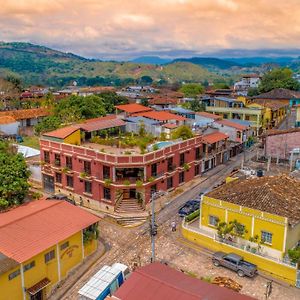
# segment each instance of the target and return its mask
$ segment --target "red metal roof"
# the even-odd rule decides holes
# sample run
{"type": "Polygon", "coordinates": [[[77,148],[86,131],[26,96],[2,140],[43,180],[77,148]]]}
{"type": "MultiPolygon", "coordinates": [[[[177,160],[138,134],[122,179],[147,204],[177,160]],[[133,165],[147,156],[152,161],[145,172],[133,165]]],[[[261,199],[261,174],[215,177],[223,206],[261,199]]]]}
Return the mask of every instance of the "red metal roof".
{"type": "Polygon", "coordinates": [[[217,120],[222,119],[220,116],[213,114],[205,112],[197,112],[194,114],[196,114],[203,117],[212,119],[217,120]]]}
{"type": "Polygon", "coordinates": [[[42,134],[45,136],[52,137],[56,138],[63,139],[67,137],[73,133],[77,130],[79,130],[79,127],[71,125],[71,126],[60,128],[56,130],[42,134]]]}
{"type": "Polygon", "coordinates": [[[103,117],[87,120],[83,123],[78,125],[78,127],[82,128],[84,130],[89,132],[98,130],[116,127],[123,126],[126,124],[123,120],[119,119],[114,115],[110,115],[110,116],[103,117]]]}
{"type": "Polygon", "coordinates": [[[244,125],[230,121],[224,119],[222,120],[217,120],[216,123],[220,124],[225,126],[232,127],[238,130],[246,130],[248,127],[245,125],[244,125]]]}
{"type": "Polygon", "coordinates": [[[99,218],[88,212],[65,201],[53,200],[36,200],[23,205],[4,213],[0,213],[0,252],[17,262],[21,263],[31,258],[61,241],[66,239],[85,228],[99,221],[99,218]]]}
{"type": "Polygon", "coordinates": [[[115,296],[122,300],[154,300],[178,299],[183,300],[197,300],[201,299],[206,300],[251,300],[252,298],[238,293],[225,288],[214,285],[187,275],[174,269],[160,263],[153,263],[137,270],[130,276],[116,292],[114,295],[115,296]]]}
{"type": "Polygon", "coordinates": [[[206,134],[208,135],[203,135],[203,142],[208,144],[212,144],[223,140],[228,138],[229,136],[221,132],[213,132],[215,133],[206,134]]]}
{"type": "Polygon", "coordinates": [[[149,111],[152,111],[152,109],[148,107],[135,103],[131,103],[133,104],[127,104],[114,106],[118,109],[124,111],[128,113],[137,113],[149,111]]]}
{"type": "Polygon", "coordinates": [[[171,120],[182,121],[186,120],[186,118],[169,112],[163,111],[148,111],[150,112],[138,113],[140,114],[135,114],[135,116],[142,116],[151,119],[161,121],[166,121],[171,120]]]}

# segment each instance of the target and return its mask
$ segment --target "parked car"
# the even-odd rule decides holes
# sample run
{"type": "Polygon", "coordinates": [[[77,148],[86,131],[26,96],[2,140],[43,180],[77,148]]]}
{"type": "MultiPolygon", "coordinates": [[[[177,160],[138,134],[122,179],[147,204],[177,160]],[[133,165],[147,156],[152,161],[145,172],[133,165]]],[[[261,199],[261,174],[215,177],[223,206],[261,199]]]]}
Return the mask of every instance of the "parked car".
{"type": "Polygon", "coordinates": [[[200,207],[200,201],[198,200],[188,200],[184,205],[179,208],[178,213],[180,217],[182,217],[186,216],[199,209],[200,207]]]}
{"type": "Polygon", "coordinates": [[[75,201],[71,199],[67,198],[69,197],[65,195],[60,193],[58,194],[54,194],[46,198],[46,200],[64,200],[74,205],[75,205],[75,201]]]}
{"type": "Polygon", "coordinates": [[[234,271],[241,277],[247,276],[250,277],[254,277],[257,273],[257,266],[249,262],[245,261],[244,260],[241,256],[234,253],[231,253],[227,254],[223,252],[217,252],[213,254],[213,256],[212,261],[215,266],[223,266],[234,271]]]}

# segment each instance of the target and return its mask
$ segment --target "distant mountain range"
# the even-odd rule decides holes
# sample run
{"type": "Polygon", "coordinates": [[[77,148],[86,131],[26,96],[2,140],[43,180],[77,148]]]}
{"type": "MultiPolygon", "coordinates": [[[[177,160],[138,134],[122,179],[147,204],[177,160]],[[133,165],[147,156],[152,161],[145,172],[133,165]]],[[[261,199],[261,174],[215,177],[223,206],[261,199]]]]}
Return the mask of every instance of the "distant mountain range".
{"type": "Polygon", "coordinates": [[[259,72],[264,70],[262,64],[270,64],[290,67],[296,71],[300,71],[300,59],[294,56],[274,56],[270,57],[264,56],[223,58],[209,57],[175,58],[177,59],[162,58],[158,56],[143,56],[127,62],[104,61],[89,59],[70,53],[66,53],[46,47],[28,43],[16,42],[10,43],[0,42],[0,76],[5,76],[11,74],[18,76],[22,79],[25,84],[37,84],[55,86],[62,86],[67,85],[75,80],[82,85],[114,85],[133,84],[145,76],[152,79],[157,82],[181,82],[226,81],[238,79],[240,73],[251,72],[259,72]]]}

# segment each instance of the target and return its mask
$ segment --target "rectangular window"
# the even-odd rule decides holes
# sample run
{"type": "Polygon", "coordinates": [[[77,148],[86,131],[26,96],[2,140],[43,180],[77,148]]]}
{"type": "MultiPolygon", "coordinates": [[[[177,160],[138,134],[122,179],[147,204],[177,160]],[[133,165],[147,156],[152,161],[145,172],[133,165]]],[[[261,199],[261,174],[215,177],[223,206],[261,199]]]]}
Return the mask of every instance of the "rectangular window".
{"type": "Polygon", "coordinates": [[[52,250],[44,255],[45,261],[45,263],[47,263],[55,258],[55,252],[56,251],[52,250]]]}
{"type": "Polygon", "coordinates": [[[218,225],[219,219],[219,218],[215,216],[209,215],[209,225],[217,227],[216,226],[218,225]]]}
{"type": "Polygon", "coordinates": [[[33,268],[35,265],[35,261],[33,261],[25,265],[24,266],[24,272],[29,270],[33,268]]]}
{"type": "Polygon", "coordinates": [[[57,183],[61,183],[62,181],[62,175],[59,173],[55,173],[55,180],[57,183]]]}
{"type": "Polygon", "coordinates": [[[195,160],[199,160],[201,158],[200,151],[200,147],[197,147],[195,150],[195,160]]]}
{"type": "Polygon", "coordinates": [[[89,176],[91,173],[91,162],[85,161],[84,162],[84,173],[88,174],[89,176]]]}
{"type": "Polygon", "coordinates": [[[173,164],[173,157],[169,158],[168,158],[167,162],[167,166],[168,172],[174,171],[175,168],[173,164]]]}
{"type": "Polygon", "coordinates": [[[50,155],[49,151],[44,151],[44,159],[45,163],[50,163],[50,155]]]}
{"type": "Polygon", "coordinates": [[[157,177],[157,164],[155,163],[156,164],[152,164],[151,167],[151,176],[155,177],[156,175],[157,177]]]}
{"type": "Polygon", "coordinates": [[[55,154],[55,166],[61,166],[61,163],[60,154],[55,154]]]}
{"type": "Polygon", "coordinates": [[[67,186],[73,188],[73,177],[71,176],[66,175],[68,176],[66,176],[67,180],[67,186]]]}
{"type": "Polygon", "coordinates": [[[183,183],[185,180],[184,172],[185,171],[179,173],[179,184],[183,183]]]}
{"type": "Polygon", "coordinates": [[[111,198],[111,190],[109,188],[105,188],[105,186],[103,192],[104,190],[104,199],[110,200],[111,198]]]}
{"type": "Polygon", "coordinates": [[[103,178],[105,179],[109,179],[110,177],[110,167],[106,166],[103,166],[103,178]]]}
{"type": "Polygon", "coordinates": [[[92,183],[88,181],[85,181],[84,188],[85,193],[93,194],[92,193],[92,183]]]}
{"type": "Polygon", "coordinates": [[[69,242],[68,241],[66,242],[61,245],[60,244],[60,249],[61,251],[69,247],[69,242]]]}
{"type": "Polygon", "coordinates": [[[66,167],[71,170],[72,170],[72,157],[70,157],[66,156],[66,167]]]}
{"type": "Polygon", "coordinates": [[[265,231],[261,231],[261,239],[263,242],[268,244],[272,244],[272,236],[273,234],[269,232],[265,231]]]}
{"type": "Polygon", "coordinates": [[[17,270],[13,272],[8,275],[8,279],[11,280],[20,275],[20,269],[17,270]]]}
{"type": "Polygon", "coordinates": [[[200,173],[200,165],[195,165],[195,176],[199,175],[200,173]]]}
{"type": "Polygon", "coordinates": [[[185,154],[184,153],[180,153],[180,166],[183,166],[185,162],[185,154]]]}
{"type": "Polygon", "coordinates": [[[173,186],[173,177],[168,177],[167,180],[167,189],[171,189],[173,186]]]}

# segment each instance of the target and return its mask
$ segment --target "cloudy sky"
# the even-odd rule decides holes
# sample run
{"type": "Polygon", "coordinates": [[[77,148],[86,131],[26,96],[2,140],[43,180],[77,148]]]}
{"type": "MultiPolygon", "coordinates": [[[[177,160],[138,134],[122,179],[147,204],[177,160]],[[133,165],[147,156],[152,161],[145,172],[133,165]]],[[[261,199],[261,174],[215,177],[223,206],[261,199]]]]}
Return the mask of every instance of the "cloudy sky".
{"type": "Polygon", "coordinates": [[[74,53],[88,57],[111,59],[124,59],[144,55],[177,56],[192,56],[197,54],[214,52],[224,49],[259,49],[263,48],[278,49],[300,49],[300,0],[149,0],[0,0],[0,40],[7,41],[26,41],[52,47],[59,50],[70,51],[74,53]]]}

